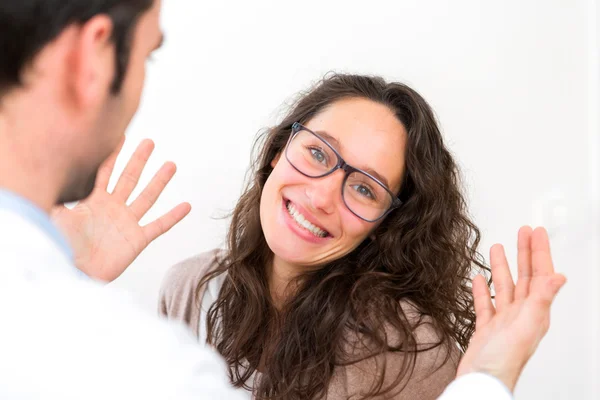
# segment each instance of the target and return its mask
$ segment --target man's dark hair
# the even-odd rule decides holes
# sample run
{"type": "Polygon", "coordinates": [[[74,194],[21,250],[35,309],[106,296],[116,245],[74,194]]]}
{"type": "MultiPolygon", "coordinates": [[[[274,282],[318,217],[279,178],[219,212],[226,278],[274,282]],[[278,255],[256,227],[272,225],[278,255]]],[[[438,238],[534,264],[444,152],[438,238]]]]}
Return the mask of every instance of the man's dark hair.
{"type": "Polygon", "coordinates": [[[46,45],[56,38],[66,28],[72,24],[83,24],[98,14],[105,14],[111,18],[114,24],[112,37],[116,50],[116,74],[111,89],[114,94],[120,90],[126,72],[129,59],[133,31],[140,16],[152,6],[154,0],[0,0],[0,97],[5,91],[22,84],[21,78],[24,69],[46,45]]]}

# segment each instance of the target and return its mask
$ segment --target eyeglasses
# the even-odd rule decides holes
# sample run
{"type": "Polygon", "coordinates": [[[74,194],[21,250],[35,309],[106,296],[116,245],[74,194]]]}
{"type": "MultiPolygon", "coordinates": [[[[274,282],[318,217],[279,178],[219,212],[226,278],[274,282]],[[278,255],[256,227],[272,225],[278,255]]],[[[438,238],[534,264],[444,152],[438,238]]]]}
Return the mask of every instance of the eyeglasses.
{"type": "Polygon", "coordinates": [[[292,131],[286,147],[285,154],[288,161],[294,168],[303,175],[310,178],[321,178],[329,175],[339,169],[344,171],[345,175],[341,190],[343,200],[347,208],[358,217],[368,222],[374,222],[382,218],[395,208],[402,204],[401,200],[397,197],[379,180],[370,174],[347,164],[336,150],[324,139],[297,122],[292,125],[292,131]]]}

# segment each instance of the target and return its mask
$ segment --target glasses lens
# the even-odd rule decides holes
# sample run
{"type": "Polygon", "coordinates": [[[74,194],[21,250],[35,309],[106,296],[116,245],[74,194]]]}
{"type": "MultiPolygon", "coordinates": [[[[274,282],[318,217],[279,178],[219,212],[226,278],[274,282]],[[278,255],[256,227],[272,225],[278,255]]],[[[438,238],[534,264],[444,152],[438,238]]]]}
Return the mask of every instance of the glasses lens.
{"type": "Polygon", "coordinates": [[[376,220],[385,214],[390,208],[393,202],[393,197],[387,189],[372,178],[360,172],[352,172],[347,179],[343,191],[344,200],[348,208],[363,219],[370,221],[376,220]]]}
{"type": "Polygon", "coordinates": [[[288,146],[286,153],[289,162],[297,169],[304,174],[311,177],[319,177],[326,174],[336,167],[337,163],[337,156],[329,146],[321,139],[317,136],[305,130],[300,130],[294,136],[288,146]]]}

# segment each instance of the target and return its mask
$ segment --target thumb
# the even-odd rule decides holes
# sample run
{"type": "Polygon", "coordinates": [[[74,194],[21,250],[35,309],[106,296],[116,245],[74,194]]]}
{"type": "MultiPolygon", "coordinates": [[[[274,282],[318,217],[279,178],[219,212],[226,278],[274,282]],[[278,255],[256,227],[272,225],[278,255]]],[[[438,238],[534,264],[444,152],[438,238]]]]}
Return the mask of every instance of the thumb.
{"type": "Polygon", "coordinates": [[[542,303],[544,307],[549,308],[560,290],[566,282],[566,278],[563,274],[556,273],[548,277],[548,281],[538,289],[537,289],[531,293],[531,296],[538,299],[538,301],[542,303]]]}

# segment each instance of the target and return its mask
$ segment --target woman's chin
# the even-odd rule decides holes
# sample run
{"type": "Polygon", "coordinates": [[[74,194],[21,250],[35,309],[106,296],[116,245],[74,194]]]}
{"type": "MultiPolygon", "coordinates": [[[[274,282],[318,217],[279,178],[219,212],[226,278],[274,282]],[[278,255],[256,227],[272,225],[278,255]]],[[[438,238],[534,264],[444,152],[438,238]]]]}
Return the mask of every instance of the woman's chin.
{"type": "Polygon", "coordinates": [[[291,246],[274,246],[270,248],[273,253],[275,258],[284,262],[288,264],[301,265],[309,265],[315,262],[316,254],[314,255],[297,247],[291,246]]]}

